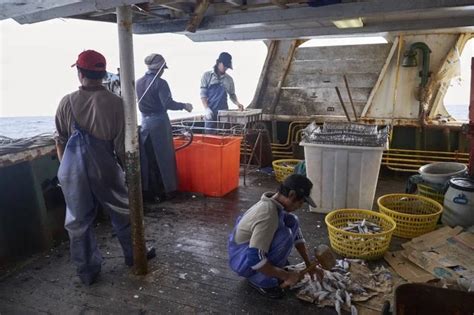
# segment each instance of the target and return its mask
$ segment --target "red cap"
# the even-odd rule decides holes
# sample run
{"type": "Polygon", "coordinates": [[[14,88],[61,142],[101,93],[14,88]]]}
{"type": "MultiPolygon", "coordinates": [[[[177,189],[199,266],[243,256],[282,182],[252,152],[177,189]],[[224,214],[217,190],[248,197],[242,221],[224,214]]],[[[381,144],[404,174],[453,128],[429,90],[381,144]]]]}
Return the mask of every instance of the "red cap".
{"type": "Polygon", "coordinates": [[[83,69],[93,71],[98,71],[98,72],[107,70],[106,69],[106,60],[104,56],[98,52],[97,52],[93,50],[86,50],[81,53],[80,53],[76,62],[76,63],[71,66],[72,67],[76,66],[83,69]]]}

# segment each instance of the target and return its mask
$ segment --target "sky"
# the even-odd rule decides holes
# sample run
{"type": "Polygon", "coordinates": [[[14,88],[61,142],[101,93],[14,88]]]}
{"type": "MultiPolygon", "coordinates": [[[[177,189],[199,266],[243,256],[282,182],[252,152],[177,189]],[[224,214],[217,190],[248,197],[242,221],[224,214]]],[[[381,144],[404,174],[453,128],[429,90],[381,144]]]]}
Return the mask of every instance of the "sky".
{"type": "MultiPolygon", "coordinates": [[[[0,117],[31,116],[54,116],[58,104],[63,96],[77,89],[79,85],[76,70],[71,67],[80,52],[87,49],[93,49],[102,53],[107,58],[107,70],[114,73],[119,65],[118,37],[116,24],[110,23],[83,21],[68,19],[57,19],[29,25],[21,25],[12,20],[0,21],[0,117]]],[[[169,67],[162,76],[169,84],[175,101],[192,103],[196,113],[203,110],[199,95],[200,79],[205,71],[211,70],[220,52],[227,51],[233,56],[233,70],[228,71],[235,83],[237,96],[242,104],[247,105],[252,101],[268,49],[262,41],[194,43],[183,35],[171,34],[156,34],[152,35],[134,35],[135,79],[142,76],[146,70],[143,60],[149,53],[159,53],[163,55],[169,67]]],[[[229,101],[230,108],[237,108],[229,101]]]]}
{"type": "MultiPolygon", "coordinates": [[[[84,21],[69,19],[57,19],[29,25],[21,25],[12,20],[0,21],[0,117],[29,116],[53,116],[60,100],[63,96],[77,89],[79,85],[75,68],[70,67],[75,61],[80,52],[87,49],[94,49],[104,54],[108,63],[107,70],[114,73],[119,65],[118,37],[116,24],[110,23],[84,21]]],[[[161,53],[165,58],[169,68],[162,77],[167,80],[176,101],[193,103],[195,109],[194,113],[200,113],[203,109],[199,95],[200,78],[203,72],[211,69],[220,52],[226,51],[232,54],[234,70],[229,70],[229,74],[234,78],[238,98],[241,103],[248,105],[252,100],[266,55],[267,49],[262,41],[255,41],[194,43],[183,35],[171,34],[156,34],[152,35],[134,35],[135,75],[137,79],[143,75],[146,70],[143,60],[149,53],[161,53]]],[[[445,105],[466,105],[469,99],[470,69],[470,59],[474,54],[474,40],[470,40],[461,57],[461,80],[454,81],[445,98],[445,105]]],[[[309,41],[305,46],[312,46],[315,41],[309,41]]],[[[236,107],[229,102],[231,108],[236,107]]]]}
{"type": "Polygon", "coordinates": [[[461,55],[460,54],[461,64],[461,76],[456,80],[451,80],[451,85],[446,94],[444,101],[446,105],[464,105],[469,103],[470,93],[471,58],[474,57],[474,39],[472,39],[467,42],[461,55]]]}

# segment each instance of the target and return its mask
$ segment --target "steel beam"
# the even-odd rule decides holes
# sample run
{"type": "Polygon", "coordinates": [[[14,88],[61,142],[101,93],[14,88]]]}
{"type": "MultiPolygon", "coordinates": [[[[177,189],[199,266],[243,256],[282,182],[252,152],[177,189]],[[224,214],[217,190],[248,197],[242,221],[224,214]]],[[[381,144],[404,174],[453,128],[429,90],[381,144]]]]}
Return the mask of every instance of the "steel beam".
{"type": "Polygon", "coordinates": [[[335,27],[319,27],[315,24],[313,27],[297,28],[289,26],[280,29],[274,28],[255,28],[251,29],[247,28],[236,30],[218,30],[197,32],[196,34],[185,34],[192,40],[197,42],[210,41],[239,40],[248,40],[267,39],[278,40],[300,38],[316,38],[320,36],[361,36],[371,34],[382,34],[386,32],[396,32],[400,33],[414,31],[424,30],[429,31],[438,29],[461,28],[469,28],[463,31],[472,31],[474,28],[474,16],[453,19],[452,18],[429,20],[397,21],[375,25],[354,29],[339,29],[335,27]]]}

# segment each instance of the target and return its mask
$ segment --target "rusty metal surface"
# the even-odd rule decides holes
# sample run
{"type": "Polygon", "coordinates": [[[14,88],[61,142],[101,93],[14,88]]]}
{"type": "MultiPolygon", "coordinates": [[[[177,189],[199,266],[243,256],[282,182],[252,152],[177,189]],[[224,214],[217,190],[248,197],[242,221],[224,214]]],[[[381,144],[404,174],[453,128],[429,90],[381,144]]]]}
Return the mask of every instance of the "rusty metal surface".
{"type": "Polygon", "coordinates": [[[29,149],[25,149],[24,151],[7,154],[4,155],[0,155],[0,167],[5,167],[20,163],[25,162],[31,161],[42,156],[48,155],[52,156],[56,154],[55,145],[47,145],[49,146],[37,147],[29,149]]]}
{"type": "Polygon", "coordinates": [[[134,271],[136,274],[143,275],[148,272],[146,256],[146,251],[144,231],[143,204],[141,185],[140,167],[139,160],[139,152],[133,153],[128,152],[126,158],[126,169],[130,210],[130,216],[132,235],[134,262],[134,271]]]}

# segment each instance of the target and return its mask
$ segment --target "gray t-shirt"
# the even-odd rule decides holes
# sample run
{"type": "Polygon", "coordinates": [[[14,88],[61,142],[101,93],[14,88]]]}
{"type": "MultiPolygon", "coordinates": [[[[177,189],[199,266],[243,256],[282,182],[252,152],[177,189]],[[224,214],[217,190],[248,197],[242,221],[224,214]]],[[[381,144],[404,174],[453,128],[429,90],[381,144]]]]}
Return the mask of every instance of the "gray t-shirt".
{"type": "Polygon", "coordinates": [[[201,89],[200,94],[201,98],[207,97],[207,91],[210,86],[216,84],[221,83],[224,87],[231,100],[235,103],[237,99],[235,92],[234,82],[231,76],[226,73],[222,75],[217,74],[212,70],[204,73],[201,79],[201,89]]]}
{"type": "Polygon", "coordinates": [[[237,227],[234,240],[238,244],[249,242],[249,247],[258,249],[268,253],[275,233],[278,228],[279,220],[278,209],[283,210],[283,206],[277,201],[271,198],[274,194],[273,192],[267,192],[262,195],[261,200],[245,212],[237,227]]]}

